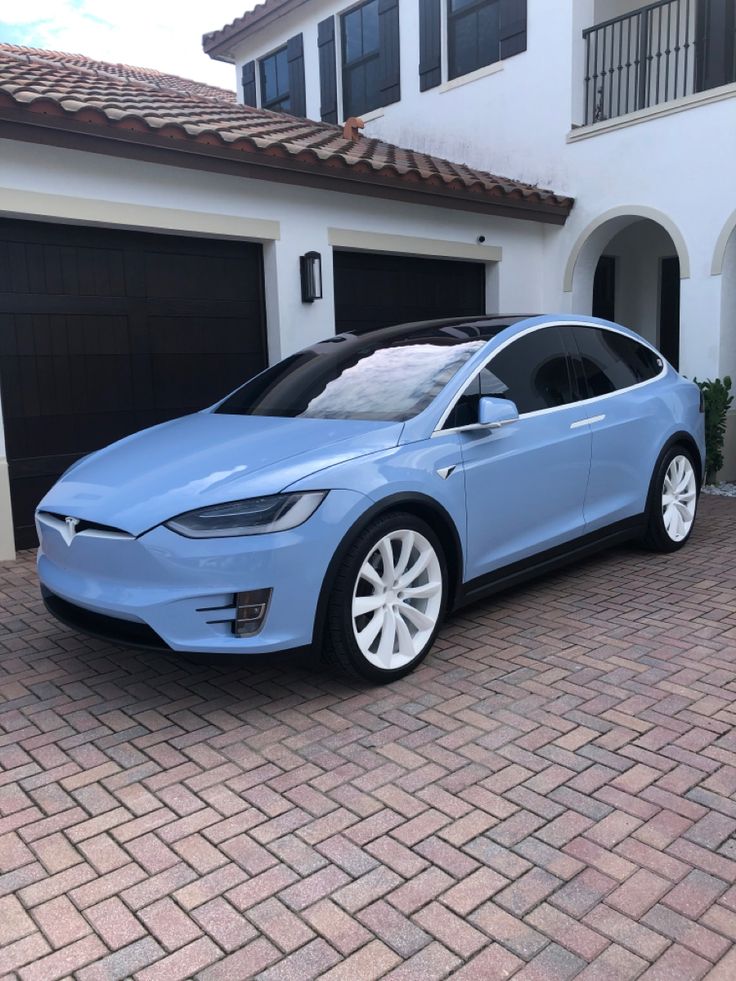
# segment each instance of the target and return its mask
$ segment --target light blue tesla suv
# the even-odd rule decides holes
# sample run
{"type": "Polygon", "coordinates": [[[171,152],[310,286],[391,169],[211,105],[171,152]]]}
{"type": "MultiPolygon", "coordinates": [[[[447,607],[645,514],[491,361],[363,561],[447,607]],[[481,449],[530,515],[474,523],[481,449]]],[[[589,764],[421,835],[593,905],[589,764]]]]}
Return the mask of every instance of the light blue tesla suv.
{"type": "Polygon", "coordinates": [[[344,670],[381,683],[407,674],[428,654],[446,612],[597,548],[635,538],[664,553],[683,547],[692,532],[704,465],[704,417],[699,388],[679,375],[648,342],[625,328],[601,320],[566,316],[469,318],[418,323],[332,337],[267,369],[213,407],[132,435],[77,462],[55,485],[38,506],[38,571],[47,608],[66,624],[128,644],[186,652],[265,653],[312,646],[344,670]]]}

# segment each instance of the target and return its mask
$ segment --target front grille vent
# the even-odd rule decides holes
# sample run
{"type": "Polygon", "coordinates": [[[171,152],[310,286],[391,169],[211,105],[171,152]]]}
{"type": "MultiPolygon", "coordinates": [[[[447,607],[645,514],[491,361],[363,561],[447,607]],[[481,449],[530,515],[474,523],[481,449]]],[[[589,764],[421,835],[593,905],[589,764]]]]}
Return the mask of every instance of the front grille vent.
{"type": "MultiPolygon", "coordinates": [[[[100,537],[131,539],[135,537],[122,529],[82,519],[77,519],[77,523],[74,527],[74,534],[79,535],[83,534],[96,535],[100,537]]],[[[67,529],[66,515],[41,510],[38,514],[39,520],[61,531],[67,529]]]]}

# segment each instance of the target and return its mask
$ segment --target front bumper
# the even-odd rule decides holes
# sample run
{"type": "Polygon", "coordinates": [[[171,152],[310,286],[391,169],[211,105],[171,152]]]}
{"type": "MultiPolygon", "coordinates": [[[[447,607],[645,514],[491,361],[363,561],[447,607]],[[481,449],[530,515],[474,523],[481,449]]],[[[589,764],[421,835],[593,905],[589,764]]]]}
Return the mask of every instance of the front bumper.
{"type": "Polygon", "coordinates": [[[347,531],[372,501],[356,491],[332,490],[312,517],[299,528],[274,534],[212,539],[187,539],[160,525],[137,538],[81,532],[68,545],[60,529],[39,519],[38,572],[47,606],[54,615],[75,628],[137,646],[169,648],[175,651],[210,653],[270,653],[312,644],[316,609],[328,564],[347,531]],[[262,629],[253,636],[236,637],[231,630],[236,614],[234,599],[237,592],[267,588],[274,590],[262,629]]]}

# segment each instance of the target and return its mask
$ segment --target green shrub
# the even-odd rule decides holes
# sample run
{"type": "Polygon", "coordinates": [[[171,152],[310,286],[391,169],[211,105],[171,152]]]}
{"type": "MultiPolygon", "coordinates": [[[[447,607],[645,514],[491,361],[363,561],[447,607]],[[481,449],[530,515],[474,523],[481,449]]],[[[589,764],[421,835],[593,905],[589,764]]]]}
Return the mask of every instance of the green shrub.
{"type": "Polygon", "coordinates": [[[693,379],[703,393],[705,413],[706,464],[705,481],[711,483],[723,466],[723,451],[726,429],[726,415],[733,402],[733,398],[731,394],[732,380],[728,375],[721,379],[700,381],[693,379]]]}

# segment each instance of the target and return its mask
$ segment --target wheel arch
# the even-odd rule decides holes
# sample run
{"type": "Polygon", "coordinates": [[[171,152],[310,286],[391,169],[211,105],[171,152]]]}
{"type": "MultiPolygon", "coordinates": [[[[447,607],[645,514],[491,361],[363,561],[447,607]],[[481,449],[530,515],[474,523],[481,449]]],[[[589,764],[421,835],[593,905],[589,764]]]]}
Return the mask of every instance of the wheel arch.
{"type": "Polygon", "coordinates": [[[437,535],[443,548],[448,570],[448,586],[447,611],[454,609],[462,579],[464,558],[461,540],[455,522],[443,506],[433,498],[416,492],[394,494],[377,502],[366,510],[354,523],[341,540],[331,559],[324,577],[316,610],[312,645],[322,644],[329,599],[339,568],[352,542],[375,519],[394,512],[405,512],[425,520],[437,535]]]}
{"type": "Polygon", "coordinates": [[[681,445],[685,447],[692,453],[696,469],[696,474],[699,490],[702,485],[704,474],[704,460],[701,459],[701,452],[695,440],[691,434],[686,431],[678,431],[669,438],[662,448],[658,457],[655,469],[666,452],[676,445],[681,445]]]}
{"type": "Polygon", "coordinates": [[[671,435],[662,447],[655,461],[650,480],[646,503],[646,514],[650,512],[654,490],[655,479],[662,461],[666,454],[675,446],[682,446],[690,451],[696,468],[696,477],[699,490],[702,486],[704,471],[704,462],[701,458],[700,451],[695,440],[689,432],[679,431],[671,435]]]}

